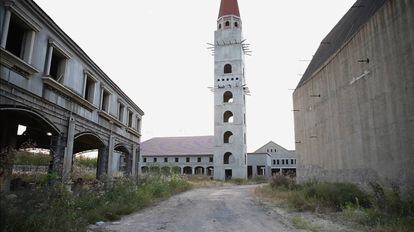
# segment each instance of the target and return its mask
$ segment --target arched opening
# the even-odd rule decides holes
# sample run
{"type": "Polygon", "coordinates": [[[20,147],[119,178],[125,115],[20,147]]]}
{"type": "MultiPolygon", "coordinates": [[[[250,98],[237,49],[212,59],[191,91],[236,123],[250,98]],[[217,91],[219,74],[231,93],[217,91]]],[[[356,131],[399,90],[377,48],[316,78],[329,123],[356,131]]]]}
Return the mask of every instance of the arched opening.
{"type": "Polygon", "coordinates": [[[98,135],[92,132],[84,132],[79,134],[75,135],[74,139],[73,148],[72,165],[72,169],[71,178],[77,182],[85,182],[92,181],[99,178],[106,173],[108,169],[108,152],[105,145],[98,135]]]}
{"type": "Polygon", "coordinates": [[[223,161],[224,164],[230,164],[234,163],[234,158],[232,154],[233,153],[228,152],[224,154],[223,161]]]}
{"type": "Polygon", "coordinates": [[[234,22],[234,25],[237,29],[239,25],[238,22],[234,22]]]}
{"type": "Polygon", "coordinates": [[[157,174],[159,174],[161,170],[159,166],[151,166],[149,169],[150,173],[157,174]]]}
{"type": "Polygon", "coordinates": [[[165,166],[161,168],[161,173],[166,176],[169,176],[171,173],[171,168],[167,166],[165,166]]]}
{"type": "Polygon", "coordinates": [[[172,171],[171,169],[172,174],[176,174],[177,175],[181,174],[181,168],[177,166],[172,167],[172,171]]]}
{"type": "Polygon", "coordinates": [[[223,142],[224,144],[228,144],[233,142],[233,133],[229,131],[227,131],[226,133],[225,131],[223,138],[223,142]]]}
{"type": "Polygon", "coordinates": [[[207,167],[206,171],[207,169],[207,175],[209,176],[213,176],[214,174],[214,167],[212,166],[208,167],[207,167]]]}
{"type": "Polygon", "coordinates": [[[186,166],[188,167],[184,167],[183,170],[183,174],[190,175],[192,175],[192,167],[186,166]]]}
{"type": "Polygon", "coordinates": [[[228,21],[226,21],[225,24],[226,27],[230,26],[230,22],[228,21]]]}
{"type": "Polygon", "coordinates": [[[226,123],[233,123],[234,121],[233,113],[230,111],[226,111],[223,116],[223,122],[226,123]]]}
{"type": "Polygon", "coordinates": [[[224,67],[224,74],[231,74],[232,72],[232,65],[230,64],[226,64],[224,67]]]}
{"type": "Polygon", "coordinates": [[[223,95],[223,102],[226,103],[232,103],[233,101],[233,96],[232,92],[228,91],[226,91],[223,95]]]}
{"type": "Polygon", "coordinates": [[[222,28],[222,24],[219,24],[218,27],[218,29],[221,29],[222,28]]]}
{"type": "Polygon", "coordinates": [[[203,167],[196,167],[195,170],[195,174],[198,175],[204,175],[205,171],[203,167]]]}
{"type": "Polygon", "coordinates": [[[141,166],[141,172],[144,173],[148,173],[149,169],[147,166],[143,166],[142,168],[141,166]]]}
{"type": "Polygon", "coordinates": [[[130,176],[132,173],[132,156],[130,152],[126,147],[125,145],[119,144],[115,146],[113,156],[112,165],[111,170],[114,177],[130,176]]]}
{"type": "Polygon", "coordinates": [[[30,186],[48,184],[43,182],[39,182],[39,179],[47,180],[48,173],[54,170],[59,171],[61,166],[62,159],[56,159],[64,155],[64,149],[59,146],[65,140],[60,136],[60,132],[55,125],[41,114],[29,109],[0,105],[0,165],[0,191],[3,191],[16,190],[30,186]],[[46,178],[38,178],[41,175],[46,178]]]}

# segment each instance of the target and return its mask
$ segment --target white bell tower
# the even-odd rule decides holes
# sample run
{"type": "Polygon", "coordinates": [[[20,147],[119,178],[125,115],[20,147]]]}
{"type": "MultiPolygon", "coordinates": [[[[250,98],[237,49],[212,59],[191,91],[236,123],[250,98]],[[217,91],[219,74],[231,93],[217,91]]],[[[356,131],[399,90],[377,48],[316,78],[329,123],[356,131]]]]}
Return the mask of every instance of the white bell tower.
{"type": "Polygon", "coordinates": [[[237,0],[222,0],[219,15],[217,22],[217,30],[215,31],[214,50],[214,62],[215,66],[214,83],[214,179],[222,180],[233,178],[247,178],[247,166],[246,129],[246,100],[245,96],[248,90],[246,86],[244,67],[246,49],[242,33],[242,22],[240,16],[237,0]]]}

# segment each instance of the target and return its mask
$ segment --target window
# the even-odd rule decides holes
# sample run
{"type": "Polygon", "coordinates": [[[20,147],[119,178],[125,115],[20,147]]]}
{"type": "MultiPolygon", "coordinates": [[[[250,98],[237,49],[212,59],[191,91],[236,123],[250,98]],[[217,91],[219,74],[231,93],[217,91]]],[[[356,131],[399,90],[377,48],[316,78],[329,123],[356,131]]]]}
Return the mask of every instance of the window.
{"type": "Polygon", "coordinates": [[[124,115],[124,111],[125,107],[121,102],[118,102],[118,120],[122,122],[123,122],[124,115]]]}
{"type": "Polygon", "coordinates": [[[233,123],[234,119],[233,114],[231,111],[226,111],[223,116],[223,122],[226,123],[233,123]]]}
{"type": "Polygon", "coordinates": [[[232,154],[233,153],[228,152],[226,153],[225,154],[223,158],[223,163],[226,164],[230,164],[231,162],[232,157],[233,159],[232,154]]]}
{"type": "Polygon", "coordinates": [[[189,163],[190,162],[190,158],[188,157],[186,157],[186,162],[189,163]]]}
{"type": "Polygon", "coordinates": [[[285,160],[283,158],[282,163],[283,166],[285,164],[285,160]]]}
{"type": "Polygon", "coordinates": [[[271,152],[273,152],[273,149],[270,149],[271,152]]]}
{"type": "Polygon", "coordinates": [[[168,158],[164,158],[164,162],[167,163],[168,162],[168,158]]]}
{"type": "Polygon", "coordinates": [[[102,110],[108,113],[109,111],[110,99],[110,95],[109,91],[108,91],[104,89],[102,89],[102,93],[101,106],[101,110],[102,110]]]}
{"type": "Polygon", "coordinates": [[[224,133],[223,143],[225,144],[232,143],[232,141],[233,133],[229,131],[228,131],[224,133]]]}
{"type": "Polygon", "coordinates": [[[198,163],[202,162],[201,161],[201,157],[198,157],[197,160],[198,163]]]}
{"type": "Polygon", "coordinates": [[[48,49],[52,49],[50,61],[48,64],[49,69],[45,71],[50,77],[59,82],[61,81],[64,75],[65,71],[66,61],[67,59],[64,54],[55,47],[52,46],[48,49]]]}
{"type": "Polygon", "coordinates": [[[230,22],[228,21],[226,21],[225,24],[226,27],[230,26],[230,22]]]}
{"type": "Polygon", "coordinates": [[[133,112],[129,110],[128,111],[128,127],[132,127],[133,117],[133,112]]]}
{"type": "Polygon", "coordinates": [[[280,164],[280,160],[278,158],[277,163],[278,166],[280,164]]]}
{"type": "Polygon", "coordinates": [[[226,64],[224,67],[224,74],[231,74],[232,72],[232,66],[230,64],[226,64]]]}
{"type": "Polygon", "coordinates": [[[95,90],[95,86],[96,82],[95,79],[93,79],[91,75],[87,74],[85,74],[84,87],[84,92],[83,96],[88,102],[93,103],[94,101],[95,90]]]}
{"type": "Polygon", "coordinates": [[[178,163],[179,162],[179,158],[175,158],[175,162],[178,163]]]}
{"type": "Polygon", "coordinates": [[[213,157],[210,157],[209,160],[210,163],[213,163],[213,157]]]}
{"type": "Polygon", "coordinates": [[[232,92],[228,91],[226,91],[223,95],[223,102],[226,103],[232,103],[233,101],[233,96],[232,92]]]}
{"type": "Polygon", "coordinates": [[[156,163],[157,162],[157,158],[153,158],[153,162],[156,163]]]}
{"type": "Polygon", "coordinates": [[[143,158],[143,162],[146,163],[147,162],[147,158],[143,158]]]}
{"type": "Polygon", "coordinates": [[[234,22],[234,25],[237,29],[238,25],[239,27],[238,22],[234,22]]]}
{"type": "Polygon", "coordinates": [[[218,28],[221,29],[222,28],[222,24],[219,24],[218,28]]]}
{"type": "Polygon", "coordinates": [[[6,31],[3,31],[4,35],[1,42],[1,46],[14,55],[27,62],[27,63],[31,63],[33,51],[33,47],[35,38],[35,32],[31,26],[26,23],[13,13],[12,13],[7,10],[5,17],[10,17],[9,25],[3,25],[3,29],[6,31]],[[7,26],[9,27],[7,31],[7,26]]]}
{"type": "Polygon", "coordinates": [[[273,160],[273,165],[276,165],[276,160],[273,160]]]}
{"type": "Polygon", "coordinates": [[[291,164],[293,165],[294,164],[294,160],[292,158],[291,160],[291,164]]]}

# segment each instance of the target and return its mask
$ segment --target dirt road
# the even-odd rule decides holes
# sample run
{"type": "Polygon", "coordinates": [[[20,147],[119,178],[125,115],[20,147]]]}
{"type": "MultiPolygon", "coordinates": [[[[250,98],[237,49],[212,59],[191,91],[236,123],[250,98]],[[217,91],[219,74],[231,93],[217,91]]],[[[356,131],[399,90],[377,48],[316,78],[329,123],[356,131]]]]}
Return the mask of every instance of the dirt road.
{"type": "Polygon", "coordinates": [[[225,187],[197,189],[186,192],[173,197],[155,206],[142,211],[136,214],[124,217],[121,221],[104,225],[104,231],[128,231],[151,232],[158,231],[201,232],[239,232],[243,231],[250,232],[268,232],[272,231],[276,232],[285,232],[297,231],[288,221],[273,211],[268,211],[255,200],[253,195],[253,191],[256,186],[233,186],[229,187],[225,187]]]}

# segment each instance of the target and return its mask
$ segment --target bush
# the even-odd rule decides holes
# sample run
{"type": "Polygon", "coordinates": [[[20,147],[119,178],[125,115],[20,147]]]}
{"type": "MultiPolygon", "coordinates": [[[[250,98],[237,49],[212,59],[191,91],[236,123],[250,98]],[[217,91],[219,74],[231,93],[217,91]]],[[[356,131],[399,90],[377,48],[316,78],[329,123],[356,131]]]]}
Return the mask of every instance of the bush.
{"type": "Polygon", "coordinates": [[[276,175],[272,177],[269,182],[271,187],[274,189],[283,188],[287,190],[291,190],[291,189],[295,188],[295,183],[294,179],[291,178],[283,175],[276,175]]]}
{"type": "Polygon", "coordinates": [[[97,158],[92,158],[80,156],[76,158],[76,161],[79,166],[81,166],[89,168],[97,168],[97,158]]]}
{"type": "Polygon", "coordinates": [[[48,166],[50,162],[51,158],[49,154],[35,153],[28,152],[24,151],[17,151],[15,154],[14,159],[13,161],[14,165],[25,165],[44,166],[48,166]]]}

